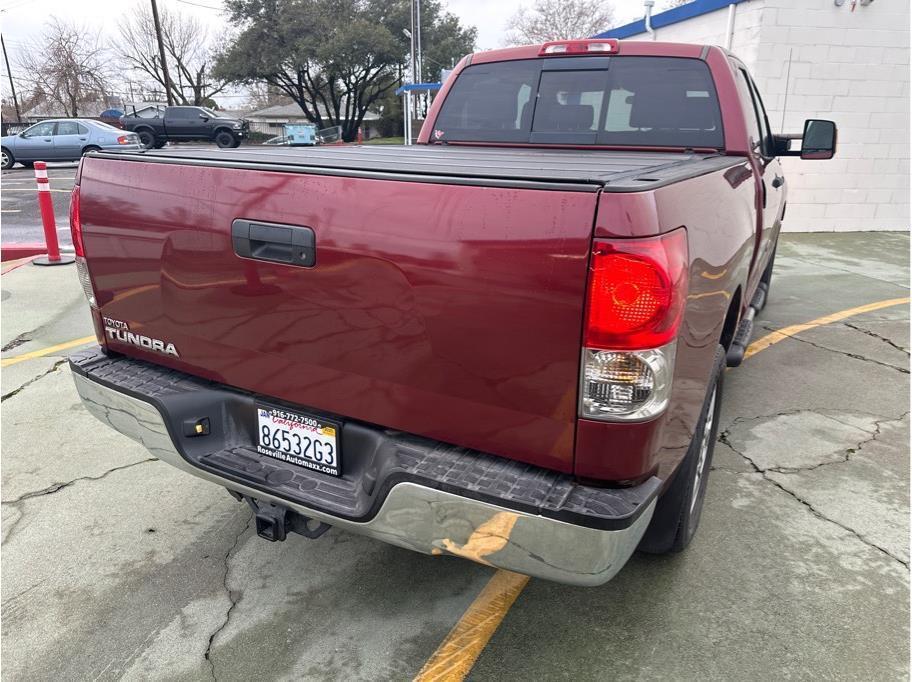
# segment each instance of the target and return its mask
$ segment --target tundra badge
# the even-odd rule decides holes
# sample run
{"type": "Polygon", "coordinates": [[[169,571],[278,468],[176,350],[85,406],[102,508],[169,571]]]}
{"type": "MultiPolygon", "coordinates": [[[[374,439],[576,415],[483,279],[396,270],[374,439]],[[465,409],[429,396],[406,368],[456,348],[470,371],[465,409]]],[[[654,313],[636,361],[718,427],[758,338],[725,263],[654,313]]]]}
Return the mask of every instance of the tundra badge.
{"type": "Polygon", "coordinates": [[[173,343],[167,342],[129,331],[129,326],[126,322],[113,319],[108,317],[104,317],[105,335],[110,339],[124,343],[128,343],[149,350],[178,357],[180,357],[173,343]]]}

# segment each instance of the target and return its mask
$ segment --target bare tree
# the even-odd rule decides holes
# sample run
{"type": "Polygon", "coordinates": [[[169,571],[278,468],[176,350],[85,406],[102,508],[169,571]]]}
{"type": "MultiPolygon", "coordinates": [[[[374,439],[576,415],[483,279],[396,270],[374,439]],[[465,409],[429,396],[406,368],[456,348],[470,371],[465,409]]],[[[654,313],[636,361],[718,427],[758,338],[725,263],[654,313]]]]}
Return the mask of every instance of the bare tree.
{"type": "Polygon", "coordinates": [[[250,110],[255,111],[277,105],[283,105],[292,104],[295,102],[290,98],[276,86],[270,84],[265,82],[255,82],[248,86],[244,106],[250,110]]]}
{"type": "Polygon", "coordinates": [[[82,27],[67,24],[54,17],[47,25],[41,37],[35,44],[35,48],[21,52],[17,60],[21,75],[33,100],[48,102],[60,109],[65,116],[75,117],[82,113],[86,105],[102,102],[109,91],[110,76],[104,50],[98,34],[94,34],[82,27]]]}
{"type": "MultiPolygon", "coordinates": [[[[210,72],[212,58],[207,28],[197,19],[163,8],[159,11],[165,51],[169,69],[171,93],[177,103],[187,105],[206,105],[212,97],[227,88],[227,83],[212,78],[210,72]]],[[[154,24],[150,5],[143,4],[119,23],[120,38],[114,47],[115,51],[133,71],[151,78],[156,84],[156,90],[167,88],[156,41],[154,24]]]]}
{"type": "Polygon", "coordinates": [[[555,40],[586,38],[609,29],[613,21],[613,12],[609,3],[602,0],[535,0],[533,8],[521,7],[508,21],[507,45],[535,44],[555,40]]]}
{"type": "Polygon", "coordinates": [[[691,0],[666,0],[660,7],[660,11],[675,8],[693,1],[691,0]]]}

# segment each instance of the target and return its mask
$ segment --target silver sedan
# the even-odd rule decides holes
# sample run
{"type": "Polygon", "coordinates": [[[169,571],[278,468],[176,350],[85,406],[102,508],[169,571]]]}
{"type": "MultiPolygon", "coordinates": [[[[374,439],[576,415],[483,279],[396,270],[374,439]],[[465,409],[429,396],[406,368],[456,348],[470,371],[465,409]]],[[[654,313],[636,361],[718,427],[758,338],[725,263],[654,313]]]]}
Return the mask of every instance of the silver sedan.
{"type": "Polygon", "coordinates": [[[40,122],[15,135],[8,135],[0,138],[0,147],[2,147],[2,169],[8,169],[18,162],[25,166],[30,166],[36,161],[67,161],[78,160],[85,152],[93,150],[139,150],[143,149],[136,134],[116,128],[105,123],[90,119],[54,119],[40,122]]]}

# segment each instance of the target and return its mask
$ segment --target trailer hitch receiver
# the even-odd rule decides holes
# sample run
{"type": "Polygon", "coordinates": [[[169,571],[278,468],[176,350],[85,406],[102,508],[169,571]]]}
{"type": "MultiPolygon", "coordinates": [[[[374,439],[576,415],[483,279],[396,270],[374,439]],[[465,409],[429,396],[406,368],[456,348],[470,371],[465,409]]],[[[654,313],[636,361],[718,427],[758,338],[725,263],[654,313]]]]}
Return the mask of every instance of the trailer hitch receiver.
{"type": "Polygon", "coordinates": [[[332,527],[328,524],[302,515],[282,505],[255,499],[229,490],[230,494],[236,499],[245,501],[251,508],[255,516],[256,530],[258,536],[271,542],[284,541],[289,532],[294,532],[311,539],[317,539],[332,527]]]}
{"type": "Polygon", "coordinates": [[[271,542],[284,541],[290,528],[289,509],[270,503],[255,503],[254,509],[257,535],[271,542]]]}

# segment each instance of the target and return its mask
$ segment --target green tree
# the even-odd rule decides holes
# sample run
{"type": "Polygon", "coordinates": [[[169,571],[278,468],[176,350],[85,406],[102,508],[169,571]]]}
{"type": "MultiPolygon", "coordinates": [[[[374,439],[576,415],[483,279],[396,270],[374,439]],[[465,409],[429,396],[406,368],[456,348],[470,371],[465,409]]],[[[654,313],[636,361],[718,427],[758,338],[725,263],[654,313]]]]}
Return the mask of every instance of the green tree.
{"type": "MultiPolygon", "coordinates": [[[[354,138],[365,114],[398,85],[404,72],[410,42],[401,29],[409,27],[410,0],[226,0],[225,5],[232,22],[240,26],[239,32],[218,57],[213,75],[231,82],[248,85],[261,82],[274,86],[297,103],[308,120],[320,127],[341,125],[346,141],[354,138]]],[[[440,73],[437,65],[446,66],[474,49],[475,29],[462,27],[453,16],[442,11],[439,0],[423,0],[422,5],[422,41],[425,52],[425,73],[440,73]]]]}

